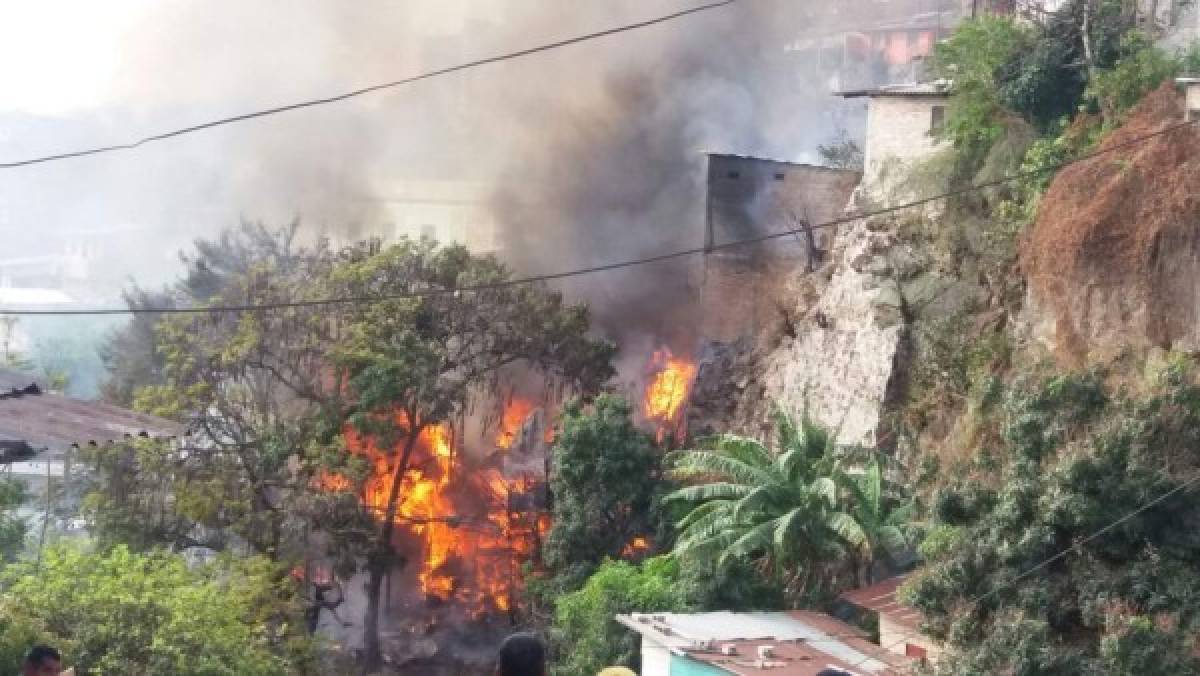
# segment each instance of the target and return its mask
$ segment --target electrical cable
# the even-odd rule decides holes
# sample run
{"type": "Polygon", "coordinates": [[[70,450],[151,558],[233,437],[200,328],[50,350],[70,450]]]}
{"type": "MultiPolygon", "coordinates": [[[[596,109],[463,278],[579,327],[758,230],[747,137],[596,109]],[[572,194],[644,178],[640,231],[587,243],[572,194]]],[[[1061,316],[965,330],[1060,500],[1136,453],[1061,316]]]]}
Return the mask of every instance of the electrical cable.
{"type": "Polygon", "coordinates": [[[391,81],[368,86],[329,96],[282,105],[200,123],[148,136],[129,142],[107,145],[0,163],[0,169],[13,169],[32,165],[134,149],[144,145],[214,128],[307,108],[335,103],[372,93],[491,64],[507,61],[664,23],[688,16],[734,4],[739,0],[721,0],[633,23],[585,34],[519,50],[479,59],[391,81]]]}
{"type": "Polygon", "coordinates": [[[350,304],[365,304],[384,301],[469,293],[551,281],[661,262],[792,237],[805,232],[831,228],[883,215],[887,215],[1052,172],[1124,149],[1195,125],[1200,119],[1180,123],[1056,164],[1029,170],[893,206],[857,213],[804,227],[775,232],[755,237],[674,251],[652,256],[609,263],[566,271],[510,279],[498,282],[441,289],[431,289],[406,293],[371,296],[341,297],[253,304],[164,308],[144,307],[107,308],[64,310],[0,310],[0,315],[25,316],[86,316],[154,314],[209,314],[350,304]]]}

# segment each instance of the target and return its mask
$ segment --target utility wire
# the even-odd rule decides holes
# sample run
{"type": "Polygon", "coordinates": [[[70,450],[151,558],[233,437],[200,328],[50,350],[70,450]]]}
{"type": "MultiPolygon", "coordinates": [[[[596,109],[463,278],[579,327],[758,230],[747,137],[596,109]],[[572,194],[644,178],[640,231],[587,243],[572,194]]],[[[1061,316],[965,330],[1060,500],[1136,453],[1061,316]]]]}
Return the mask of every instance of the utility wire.
{"type": "Polygon", "coordinates": [[[509,52],[345,92],[331,96],[282,105],[209,121],[145,137],[129,142],[89,148],[1,163],[0,169],[12,169],[38,164],[134,149],[144,145],[210,129],[307,108],[335,103],[372,93],[491,64],[507,61],[664,23],[688,16],[734,4],[737,0],[720,0],[634,23],[572,37],[529,48],[509,52]]]}
{"type": "Polygon", "coordinates": [[[924,206],[955,197],[1056,171],[1157,138],[1196,124],[1200,119],[1180,123],[1056,164],[1022,172],[894,206],[858,213],[824,222],[750,238],[674,251],[652,256],[615,262],[566,271],[510,279],[497,282],[442,289],[430,289],[405,293],[370,296],[343,297],[250,304],[167,308],[139,307],[62,310],[0,310],[0,315],[27,316],[81,316],[159,314],[199,314],[237,312],[350,304],[366,304],[384,301],[477,292],[557,280],[645,265],[796,236],[806,231],[831,228],[870,218],[924,206]]]}
{"type": "MultiPolygon", "coordinates": [[[[1199,483],[1200,475],[1197,475],[1169,491],[1129,512],[1080,540],[1076,541],[1069,547],[999,584],[990,590],[967,601],[965,607],[972,607],[993,596],[1008,587],[1076,551],[1083,546],[1151,508],[1166,501],[1173,496],[1199,483]]],[[[910,636],[905,636],[899,640],[879,647],[886,651],[906,643],[910,636]]],[[[876,657],[868,655],[863,659],[850,665],[855,668],[876,657]]]]}

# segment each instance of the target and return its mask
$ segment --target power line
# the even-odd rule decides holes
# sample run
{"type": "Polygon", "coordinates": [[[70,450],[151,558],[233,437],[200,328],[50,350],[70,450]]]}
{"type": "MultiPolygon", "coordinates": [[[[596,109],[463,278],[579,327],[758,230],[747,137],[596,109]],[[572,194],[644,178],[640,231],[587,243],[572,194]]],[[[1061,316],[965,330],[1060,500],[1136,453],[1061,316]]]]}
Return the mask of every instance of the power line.
{"type": "Polygon", "coordinates": [[[737,0],[720,0],[634,23],[585,34],[515,51],[509,52],[345,92],[331,96],[282,105],[209,121],[148,136],[129,142],[89,148],[1,163],[0,169],[12,169],[37,164],[134,149],[143,145],[210,129],[307,108],[335,103],[372,93],[491,64],[507,61],[664,23],[688,16],[734,4],[737,0]]]}
{"type": "MultiPolygon", "coordinates": [[[[1140,514],[1200,482],[1199,474],[1151,501],[1147,502],[1080,540],[1076,541],[1069,547],[1044,560],[994,587],[987,592],[974,597],[965,603],[965,607],[972,607],[993,596],[1008,587],[1076,551],[1083,546],[1140,514]]],[[[899,640],[879,647],[887,651],[907,642],[907,636],[899,640]]],[[[851,665],[851,669],[860,666],[867,661],[876,658],[869,655],[851,665]]]]}
{"type": "Polygon", "coordinates": [[[167,308],[108,308],[65,310],[0,310],[0,315],[27,316],[83,316],[161,314],[200,314],[251,311],[366,303],[476,292],[551,281],[656,263],[796,236],[808,230],[826,229],[870,218],[899,212],[1052,172],[1133,146],[1196,124],[1199,119],[1176,124],[1057,164],[1016,173],[1007,176],[894,206],[859,213],[811,225],[723,243],[674,251],[652,256],[626,260],[566,271],[510,279],[492,283],[373,296],[341,297],[253,304],[167,308]]]}

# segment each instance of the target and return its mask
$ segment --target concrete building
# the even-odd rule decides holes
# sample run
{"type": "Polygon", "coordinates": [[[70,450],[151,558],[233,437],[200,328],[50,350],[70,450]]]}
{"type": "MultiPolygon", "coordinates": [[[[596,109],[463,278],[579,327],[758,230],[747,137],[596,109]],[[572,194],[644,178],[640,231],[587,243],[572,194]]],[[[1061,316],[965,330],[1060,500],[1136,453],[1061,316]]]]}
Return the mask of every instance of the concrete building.
{"type": "Polygon", "coordinates": [[[829,668],[853,674],[901,674],[911,661],[884,651],[868,640],[865,632],[827,615],[809,611],[784,612],[714,612],[690,614],[665,613],[618,615],[616,620],[641,636],[641,676],[711,676],[767,674],[774,676],[814,676],[829,668]]]}
{"type": "Polygon", "coordinates": [[[879,88],[838,92],[843,98],[866,98],[868,102],[864,155],[863,195],[873,200],[886,203],[910,197],[911,188],[904,183],[911,167],[946,146],[936,136],[945,123],[950,82],[940,81],[930,83],[889,86],[879,88]]]}
{"type": "Polygon", "coordinates": [[[787,282],[794,271],[814,268],[833,239],[833,227],[775,237],[771,236],[830,221],[841,215],[861,176],[859,172],[758,158],[724,154],[708,154],[705,238],[705,252],[701,281],[702,333],[707,339],[726,342],[757,333],[780,314],[775,305],[785,299],[787,282]]]}
{"type": "Polygon", "coordinates": [[[854,605],[878,615],[880,644],[882,648],[895,654],[931,662],[936,661],[942,650],[939,644],[920,632],[920,614],[918,610],[902,603],[897,597],[897,590],[908,580],[908,574],[891,578],[871,586],[845,593],[841,598],[854,605]]]}

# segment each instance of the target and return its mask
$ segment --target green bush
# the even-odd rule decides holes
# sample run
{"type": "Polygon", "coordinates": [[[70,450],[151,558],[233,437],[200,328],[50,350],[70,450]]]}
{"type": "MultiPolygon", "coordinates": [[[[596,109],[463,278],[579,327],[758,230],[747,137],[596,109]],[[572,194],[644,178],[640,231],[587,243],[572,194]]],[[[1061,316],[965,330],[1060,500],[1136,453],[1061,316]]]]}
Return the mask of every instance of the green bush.
{"type": "Polygon", "coordinates": [[[312,648],[300,628],[298,609],[289,603],[289,581],[270,565],[255,559],[224,562],[190,569],[181,556],[164,553],[136,554],[121,546],[100,554],[69,545],[48,548],[39,567],[32,562],[13,564],[0,575],[0,608],[7,610],[0,621],[0,658],[9,659],[35,638],[60,646],[67,663],[88,674],[269,675],[302,672],[312,648]]]}
{"type": "Polygon", "coordinates": [[[1168,373],[1147,397],[1109,392],[1099,374],[1060,376],[1011,389],[1004,407],[1005,427],[996,489],[981,488],[978,477],[964,477],[943,488],[935,497],[934,526],[921,551],[927,563],[905,589],[905,598],[923,611],[929,633],[949,643],[945,673],[1195,673],[1200,666],[1188,643],[1200,628],[1200,590],[1193,581],[1200,564],[1200,538],[1178,525],[1200,520],[1196,488],[1186,489],[1184,484],[1200,471],[1200,389],[1186,377],[1168,373]],[[1153,502],[1174,490],[1172,499],[1153,502]]]}
{"type": "Polygon", "coordinates": [[[679,566],[671,556],[651,558],[639,565],[621,561],[605,561],[579,590],[564,596],[558,601],[551,640],[555,655],[553,673],[557,676],[590,676],[607,666],[622,665],[638,668],[639,642],[637,635],[615,621],[615,615],[636,612],[669,612],[687,610],[688,604],[680,580],[679,566]]]}

